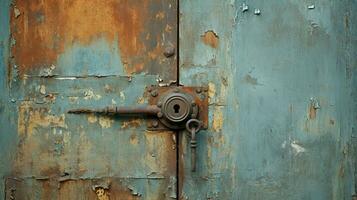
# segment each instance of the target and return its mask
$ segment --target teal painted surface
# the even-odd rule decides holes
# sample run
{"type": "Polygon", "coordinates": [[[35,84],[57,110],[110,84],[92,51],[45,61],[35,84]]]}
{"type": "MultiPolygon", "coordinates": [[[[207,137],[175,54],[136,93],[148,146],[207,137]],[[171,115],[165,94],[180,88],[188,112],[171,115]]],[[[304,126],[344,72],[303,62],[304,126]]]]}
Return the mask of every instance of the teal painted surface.
{"type": "Polygon", "coordinates": [[[181,156],[184,166],[181,198],[186,199],[289,199],[295,200],[306,199],[351,199],[356,192],[356,87],[356,47],[357,31],[355,23],[357,6],[355,1],[330,1],[326,0],[312,1],[239,1],[199,0],[195,1],[181,0],[180,5],[180,82],[185,85],[210,85],[210,130],[198,133],[198,172],[190,173],[190,150],[187,139],[183,137],[183,152],[181,156]],[[204,43],[202,37],[208,31],[213,31],[218,37],[218,47],[214,48],[204,43]],[[260,15],[254,14],[256,8],[260,10],[260,15]],[[243,13],[244,4],[249,6],[243,13]],[[308,9],[312,4],[315,9],[308,9]]]}

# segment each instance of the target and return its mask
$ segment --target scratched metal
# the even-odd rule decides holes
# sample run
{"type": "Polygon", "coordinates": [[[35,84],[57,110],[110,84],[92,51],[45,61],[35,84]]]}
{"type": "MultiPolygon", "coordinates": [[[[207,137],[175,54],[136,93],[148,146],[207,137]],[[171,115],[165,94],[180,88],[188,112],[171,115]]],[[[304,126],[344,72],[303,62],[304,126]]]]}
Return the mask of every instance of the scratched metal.
{"type": "Polygon", "coordinates": [[[0,198],[15,199],[169,199],[176,196],[176,160],[175,137],[173,132],[147,132],[145,121],[137,118],[121,118],[92,115],[80,115],[68,114],[67,110],[83,107],[96,109],[108,106],[129,106],[144,105],[147,101],[144,92],[147,85],[176,82],[176,56],[164,56],[165,48],[176,46],[176,0],[98,1],[61,1],[49,0],[43,1],[31,0],[19,1],[1,0],[0,5],[0,81],[0,198]]]}
{"type": "Polygon", "coordinates": [[[356,193],[356,140],[357,94],[356,63],[357,28],[356,1],[348,0],[337,1],[333,0],[302,1],[296,0],[276,1],[208,0],[181,0],[180,5],[180,82],[184,85],[196,86],[208,85],[210,96],[210,130],[198,133],[197,172],[190,172],[190,151],[188,139],[184,135],[181,156],[183,169],[180,174],[181,199],[228,199],[271,200],[284,199],[299,200],[352,199],[352,195],[356,193]]]}

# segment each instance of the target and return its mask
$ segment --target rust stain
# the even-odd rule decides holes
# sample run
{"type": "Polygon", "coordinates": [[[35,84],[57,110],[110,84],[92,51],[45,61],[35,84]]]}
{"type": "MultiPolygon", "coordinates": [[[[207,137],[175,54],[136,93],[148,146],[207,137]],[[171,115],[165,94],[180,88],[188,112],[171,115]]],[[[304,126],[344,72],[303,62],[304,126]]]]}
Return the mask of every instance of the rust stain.
{"type": "Polygon", "coordinates": [[[309,113],[308,111],[309,119],[315,119],[316,118],[317,110],[318,109],[315,109],[313,105],[310,105],[309,108],[309,113]]]}
{"type": "Polygon", "coordinates": [[[45,108],[34,108],[32,102],[22,102],[19,107],[18,116],[18,127],[19,141],[21,141],[18,145],[18,149],[16,157],[14,161],[14,172],[20,174],[21,174],[28,170],[32,171],[36,174],[41,174],[45,175],[58,173],[59,167],[56,162],[52,162],[54,156],[61,155],[62,150],[49,149],[44,147],[54,143],[60,148],[63,147],[68,139],[66,135],[68,133],[64,115],[60,115],[58,116],[49,114],[49,109],[45,108]],[[33,159],[37,157],[42,159],[36,159],[36,163],[33,159]]]}
{"type": "Polygon", "coordinates": [[[95,192],[97,196],[97,199],[100,200],[109,200],[109,197],[107,191],[102,188],[96,188],[95,192]]]}
{"type": "Polygon", "coordinates": [[[130,190],[126,186],[122,185],[121,180],[114,178],[109,178],[110,184],[109,188],[97,187],[93,188],[93,184],[101,180],[96,179],[92,179],[78,180],[80,179],[69,180],[61,183],[57,193],[58,195],[58,199],[62,200],[73,199],[84,199],[113,200],[139,200],[141,197],[132,195],[130,190]]]}
{"type": "Polygon", "coordinates": [[[24,102],[20,105],[19,109],[18,126],[18,133],[21,137],[26,135],[26,137],[31,137],[36,127],[48,127],[50,126],[53,127],[67,128],[67,125],[65,123],[65,116],[63,115],[58,116],[47,114],[45,113],[48,113],[48,109],[46,108],[33,109],[30,102],[24,102]]]}
{"type": "Polygon", "coordinates": [[[131,119],[133,120],[128,120],[123,122],[121,126],[122,129],[125,129],[130,127],[131,128],[135,128],[141,126],[142,122],[142,120],[140,119],[131,119]]]}
{"type": "Polygon", "coordinates": [[[219,38],[218,36],[214,31],[210,30],[208,31],[207,31],[202,35],[201,36],[202,41],[207,45],[208,45],[213,48],[217,48],[219,44],[219,38]]]}
{"type": "Polygon", "coordinates": [[[136,134],[132,134],[130,137],[130,143],[134,145],[137,145],[139,142],[139,140],[136,134]]]}
{"type": "Polygon", "coordinates": [[[12,9],[11,22],[11,31],[13,39],[17,41],[11,51],[15,63],[19,68],[19,72],[21,76],[32,69],[41,68],[55,64],[59,55],[64,52],[75,43],[83,45],[89,45],[93,41],[99,38],[104,38],[110,43],[117,42],[119,47],[121,57],[128,74],[139,72],[145,69],[143,64],[148,58],[147,54],[154,54],[163,49],[160,45],[153,48],[146,46],[145,36],[151,31],[155,31],[158,35],[154,38],[159,45],[162,41],[161,32],[165,31],[166,24],[163,20],[162,30],[149,30],[151,21],[156,19],[162,19],[166,16],[164,11],[159,11],[156,15],[150,9],[150,5],[158,2],[152,0],[140,1],[112,0],[103,1],[101,0],[94,0],[90,1],[84,0],[64,1],[50,0],[46,1],[38,0],[30,1],[17,1],[12,9]],[[21,15],[18,13],[21,9],[21,15]]]}

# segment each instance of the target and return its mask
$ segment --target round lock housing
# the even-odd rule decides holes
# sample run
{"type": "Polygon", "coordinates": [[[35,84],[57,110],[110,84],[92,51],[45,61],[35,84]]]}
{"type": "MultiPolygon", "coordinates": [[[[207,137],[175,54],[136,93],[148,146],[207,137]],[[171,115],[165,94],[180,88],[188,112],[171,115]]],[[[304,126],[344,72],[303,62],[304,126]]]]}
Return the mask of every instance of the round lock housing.
{"type": "Polygon", "coordinates": [[[165,125],[173,129],[180,129],[185,127],[185,122],[190,119],[197,117],[198,111],[198,107],[194,101],[194,98],[189,94],[179,91],[170,91],[159,101],[162,102],[161,108],[160,121],[165,125]]]}

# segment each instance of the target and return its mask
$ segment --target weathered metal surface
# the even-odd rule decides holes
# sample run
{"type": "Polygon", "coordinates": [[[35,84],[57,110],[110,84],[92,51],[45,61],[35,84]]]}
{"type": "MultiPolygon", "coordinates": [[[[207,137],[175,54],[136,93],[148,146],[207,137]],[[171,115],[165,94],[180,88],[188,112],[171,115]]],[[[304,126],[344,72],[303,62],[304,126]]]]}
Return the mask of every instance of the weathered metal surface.
{"type": "Polygon", "coordinates": [[[304,1],[294,0],[278,1],[204,0],[180,0],[180,85],[209,85],[209,129],[201,131],[197,136],[197,171],[190,173],[190,151],[189,138],[183,134],[180,156],[181,161],[180,180],[181,199],[263,199],[267,200],[286,199],[292,200],[309,199],[319,200],[332,199],[351,199],[356,192],[356,107],[357,95],[356,60],[357,54],[356,1],[348,0],[337,1],[331,0],[304,1]]]}
{"type": "Polygon", "coordinates": [[[0,64],[0,158],[0,198],[11,198],[11,194],[18,199],[169,199],[176,196],[176,148],[175,133],[168,131],[158,131],[154,133],[146,130],[145,121],[136,118],[124,119],[93,114],[85,115],[67,114],[68,109],[87,108],[99,109],[106,105],[119,106],[130,106],[143,105],[148,101],[144,94],[146,85],[171,83],[176,81],[176,56],[165,57],[164,52],[169,46],[176,47],[176,0],[98,1],[53,1],[18,1],[2,0],[0,4],[0,51],[1,55],[0,64]]]}
{"type": "Polygon", "coordinates": [[[43,0],[33,0],[29,1],[15,1],[11,8],[11,32],[13,64],[17,65],[20,76],[29,75],[37,75],[42,73],[53,66],[52,74],[75,76],[90,75],[127,74],[127,75],[144,73],[149,74],[160,74],[165,81],[176,80],[176,57],[165,58],[165,49],[169,47],[174,49],[176,45],[176,0],[165,1],[161,0],[137,0],[133,1],[121,0],[111,0],[107,1],[97,0],[93,1],[79,0],[71,1],[43,0]],[[166,66],[164,71],[159,66],[166,66]]]}

